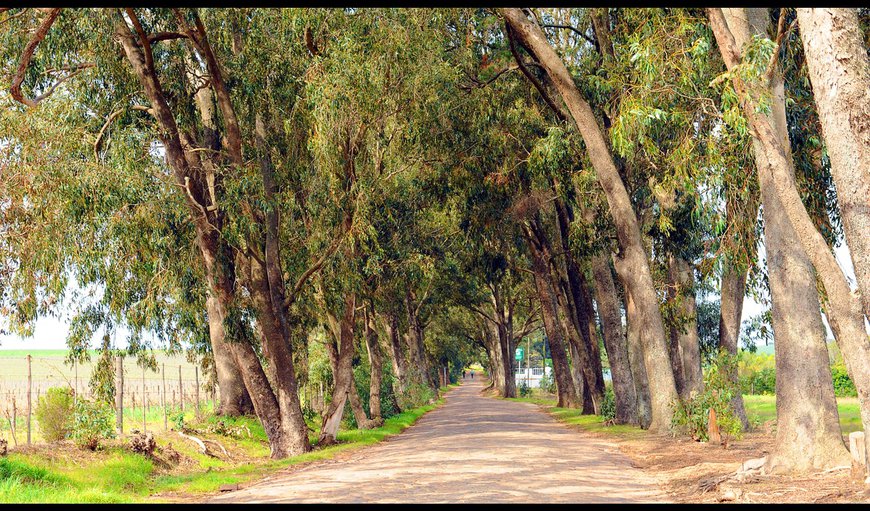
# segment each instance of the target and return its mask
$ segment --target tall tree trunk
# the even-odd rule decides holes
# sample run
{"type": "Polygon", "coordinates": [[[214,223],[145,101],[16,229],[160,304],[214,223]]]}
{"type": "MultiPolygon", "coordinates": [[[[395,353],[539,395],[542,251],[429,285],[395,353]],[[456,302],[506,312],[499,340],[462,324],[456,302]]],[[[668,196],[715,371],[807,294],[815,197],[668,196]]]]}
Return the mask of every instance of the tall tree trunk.
{"type": "Polygon", "coordinates": [[[571,377],[576,391],[582,402],[581,409],[581,413],[586,415],[595,413],[591,401],[591,397],[585,379],[582,368],[581,356],[578,352],[577,343],[572,341],[568,343],[569,351],[571,359],[571,377]]]}
{"type": "Polygon", "coordinates": [[[606,142],[589,105],[582,97],[565,65],[549,44],[541,29],[527,18],[520,9],[498,9],[511,29],[525,46],[535,55],[560,93],[585,144],[587,152],[606,197],[616,229],[621,252],[616,261],[625,269],[621,273],[625,283],[634,297],[641,327],[644,332],[644,362],[646,366],[650,390],[652,414],[651,431],[669,431],[674,404],[678,397],[668,357],[666,338],[662,319],[646,253],[635,213],[624,185],[615,166],[606,142]]]}
{"type": "MultiPolygon", "coordinates": [[[[791,174],[789,182],[793,183],[793,170],[788,143],[782,79],[776,76],[773,83],[771,112],[760,123],[753,106],[743,108],[757,134],[753,137],[753,148],[761,186],[769,278],[772,298],[772,313],[776,355],[777,432],[775,445],[767,464],[769,471],[798,472],[847,464],[849,457],[842,440],[814,276],[809,258],[796,240],[797,229],[786,209],[787,205],[775,181],[784,173],[791,174]],[[778,159],[771,156],[769,148],[780,155],[778,159]],[[783,167],[774,173],[773,166],[783,167]]],[[[741,60],[738,48],[744,48],[754,34],[764,35],[769,22],[766,9],[737,9],[711,10],[711,24],[729,70],[741,60]]],[[[738,85],[738,93],[746,100],[745,91],[738,85]]]]}
{"type": "Polygon", "coordinates": [[[550,348],[553,365],[553,373],[557,388],[558,407],[577,408],[582,404],[574,386],[571,376],[570,367],[567,357],[566,348],[558,315],[558,306],[555,296],[555,292],[550,285],[550,271],[544,254],[542,254],[543,247],[535,245],[532,233],[526,230],[527,244],[530,248],[535,285],[541,306],[541,313],[550,348]]]}
{"type": "MultiPolygon", "coordinates": [[[[738,78],[734,83],[743,111],[754,131],[753,146],[760,175],[767,175],[779,198],[779,202],[803,249],[822,281],[828,300],[827,307],[829,323],[842,352],[847,369],[857,389],[863,425],[870,429],[870,340],[867,335],[859,290],[852,292],[844,275],[825,240],[808,214],[796,187],[785,114],[784,86],[781,74],[773,70],[770,88],[771,112],[763,116],[756,106],[759,101],[738,78]]],[[[709,9],[711,22],[724,59],[730,70],[742,60],[736,37],[743,41],[744,33],[749,31],[744,20],[738,29],[739,35],[728,29],[732,24],[719,9],[709,9]]]]}
{"type": "Polygon", "coordinates": [[[629,360],[636,392],[638,420],[639,424],[642,428],[648,428],[652,418],[650,391],[643,356],[643,332],[639,319],[636,305],[630,292],[626,288],[625,292],[628,348],[629,360]]]}
{"type": "Polygon", "coordinates": [[[501,394],[504,386],[504,365],[502,359],[502,351],[498,341],[498,336],[493,333],[493,330],[489,324],[484,323],[482,330],[484,338],[484,342],[487,348],[490,362],[490,386],[494,388],[501,394]]]}
{"type": "Polygon", "coordinates": [[[674,331],[675,342],[679,349],[681,377],[683,386],[681,396],[686,400],[693,392],[698,393],[703,392],[703,377],[701,366],[700,344],[697,323],[697,309],[694,288],[694,272],[690,263],[679,257],[671,254],[668,261],[669,267],[669,275],[671,282],[677,286],[675,292],[680,302],[680,315],[688,320],[681,330],[674,331]]]}
{"type": "Polygon", "coordinates": [[[864,314],[870,317],[870,222],[870,126],[870,65],[856,8],[798,8],[797,13],[809,74],[831,165],[831,173],[836,186],[838,204],[862,299],[864,314]]]}
{"type": "MultiPolygon", "coordinates": [[[[228,416],[238,416],[253,413],[253,405],[231,353],[225,345],[225,329],[219,314],[218,305],[214,296],[210,294],[207,300],[207,309],[209,321],[209,333],[215,365],[215,370],[220,392],[220,402],[217,414],[228,416]]],[[[210,149],[216,153],[220,151],[220,141],[215,113],[214,94],[206,82],[193,73],[193,69],[199,67],[189,54],[185,54],[190,88],[201,118],[200,135],[200,146],[210,149]]],[[[216,170],[211,158],[203,157],[202,162],[206,184],[208,203],[217,204],[215,188],[216,170]]]]}
{"type": "Polygon", "coordinates": [[[219,390],[220,400],[218,411],[218,415],[231,416],[247,415],[254,412],[253,404],[242,379],[241,374],[224,339],[225,331],[216,298],[210,294],[207,299],[207,306],[209,326],[209,333],[219,390]]]}
{"type": "Polygon", "coordinates": [[[339,326],[339,334],[340,344],[334,370],[334,387],[331,399],[323,418],[320,435],[318,441],[318,445],[328,445],[336,442],[338,431],[346,403],[348,399],[354,384],[353,380],[352,365],[354,349],[354,327],[355,297],[354,293],[347,293],[344,302],[344,310],[339,326]]]}
{"type": "Polygon", "coordinates": [[[517,398],[517,393],[514,362],[514,354],[512,338],[512,315],[507,309],[500,287],[496,285],[490,285],[491,294],[490,298],[493,309],[494,324],[491,320],[483,320],[491,326],[498,344],[500,365],[499,372],[500,379],[497,384],[501,396],[507,398],[517,398]]]}
{"type": "MultiPolygon", "coordinates": [[[[719,348],[725,350],[729,355],[736,356],[738,352],[738,344],[747,274],[746,270],[738,270],[733,263],[726,262],[721,280],[720,291],[719,348]]],[[[734,410],[740,420],[744,431],[748,430],[750,426],[746,413],[742,394],[739,390],[739,377],[736,365],[728,376],[738,389],[731,403],[734,410]]]]}
{"type": "Polygon", "coordinates": [[[387,312],[383,317],[383,324],[386,331],[390,358],[395,376],[394,395],[402,395],[408,390],[408,373],[407,360],[402,345],[399,329],[399,324],[398,317],[393,312],[387,312]]]}
{"type": "Polygon", "coordinates": [[[580,343],[577,347],[578,360],[586,385],[577,389],[583,389],[584,401],[584,413],[600,414],[603,404],[605,387],[597,332],[595,328],[591,301],[584,277],[570,249],[569,236],[569,227],[573,217],[573,210],[560,199],[556,199],[555,204],[558,225],[557,238],[561,251],[564,255],[564,265],[556,264],[558,277],[563,284],[561,288],[565,297],[565,310],[575,334],[567,337],[580,343]]]}
{"type": "Polygon", "coordinates": [[[416,306],[412,292],[409,288],[406,293],[405,303],[409,329],[407,338],[411,365],[409,369],[412,376],[412,380],[419,384],[426,385],[437,393],[437,387],[433,381],[429,362],[425,350],[424,335],[424,331],[417,315],[416,306]]]}
{"type": "Polygon", "coordinates": [[[366,313],[365,321],[366,325],[366,344],[370,366],[369,410],[372,421],[382,423],[381,410],[381,403],[380,392],[383,379],[383,358],[378,340],[378,335],[374,325],[374,311],[373,307],[370,303],[366,313]]]}
{"type": "Polygon", "coordinates": [[[607,254],[599,253],[593,257],[592,262],[593,277],[595,282],[595,299],[597,303],[599,320],[609,363],[615,403],[615,422],[623,424],[638,424],[637,402],[636,391],[631,371],[627,342],[622,324],[619,302],[614,283],[607,254]]]}

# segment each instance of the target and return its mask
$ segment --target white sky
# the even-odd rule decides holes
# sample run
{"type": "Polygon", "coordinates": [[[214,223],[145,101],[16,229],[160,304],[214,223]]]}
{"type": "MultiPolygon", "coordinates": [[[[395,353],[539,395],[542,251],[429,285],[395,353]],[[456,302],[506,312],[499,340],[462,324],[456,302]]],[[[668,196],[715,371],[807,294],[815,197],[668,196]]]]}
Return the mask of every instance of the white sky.
{"type": "MultiPolygon", "coordinates": [[[[22,338],[18,336],[6,335],[0,335],[0,350],[17,349],[65,349],[70,319],[68,310],[61,312],[61,317],[44,317],[37,321],[32,338],[22,338]]],[[[848,248],[844,243],[835,250],[835,256],[849,279],[853,289],[856,287],[856,280],[852,263],[848,248]]],[[[763,306],[748,297],[744,298],[743,320],[747,319],[763,311],[763,306]]],[[[116,332],[116,347],[122,347],[126,346],[127,329],[119,327],[116,332]]],[[[102,333],[98,332],[92,341],[92,347],[96,348],[102,333]]],[[[833,338],[825,322],[828,330],[828,337],[833,338]]]]}

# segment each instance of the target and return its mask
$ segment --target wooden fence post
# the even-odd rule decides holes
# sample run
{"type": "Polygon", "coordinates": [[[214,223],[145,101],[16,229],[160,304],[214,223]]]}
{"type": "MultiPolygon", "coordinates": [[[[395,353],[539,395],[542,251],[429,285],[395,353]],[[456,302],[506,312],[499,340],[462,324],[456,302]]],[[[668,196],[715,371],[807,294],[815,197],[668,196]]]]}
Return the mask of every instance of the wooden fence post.
{"type": "Polygon", "coordinates": [[[143,433],[147,433],[147,420],[146,416],[147,412],[147,391],[145,387],[145,372],[146,370],[144,364],[142,367],[142,371],[143,405],[143,433]]]}
{"type": "Polygon", "coordinates": [[[123,364],[123,356],[117,355],[115,360],[116,364],[116,387],[115,391],[116,413],[116,428],[119,434],[123,434],[123,401],[124,387],[123,364]]]}
{"type": "Polygon", "coordinates": [[[162,367],[162,394],[163,406],[164,426],[164,430],[168,430],[167,410],[166,393],[165,365],[163,362],[162,367]]]}
{"type": "Polygon", "coordinates": [[[180,408],[181,412],[184,413],[184,395],[183,391],[182,372],[182,368],[180,364],[178,367],[179,390],[180,408]]]}
{"type": "Polygon", "coordinates": [[[29,353],[26,358],[27,362],[27,379],[28,383],[27,394],[27,445],[31,445],[31,424],[32,402],[32,395],[31,397],[32,388],[31,356],[29,353]]]}
{"type": "Polygon", "coordinates": [[[200,416],[200,405],[199,401],[200,397],[199,392],[198,365],[194,365],[195,371],[195,393],[196,407],[195,405],[196,413],[196,417],[199,418],[200,416]]]}

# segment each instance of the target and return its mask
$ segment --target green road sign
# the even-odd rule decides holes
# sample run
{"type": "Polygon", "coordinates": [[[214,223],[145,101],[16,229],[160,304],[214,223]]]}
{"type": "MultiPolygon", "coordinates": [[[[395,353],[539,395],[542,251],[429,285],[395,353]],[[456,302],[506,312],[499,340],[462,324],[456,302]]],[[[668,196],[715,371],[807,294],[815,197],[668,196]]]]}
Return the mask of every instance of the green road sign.
{"type": "Polygon", "coordinates": [[[522,360],[524,356],[524,352],[522,347],[520,347],[516,349],[515,358],[517,360],[522,360]]]}

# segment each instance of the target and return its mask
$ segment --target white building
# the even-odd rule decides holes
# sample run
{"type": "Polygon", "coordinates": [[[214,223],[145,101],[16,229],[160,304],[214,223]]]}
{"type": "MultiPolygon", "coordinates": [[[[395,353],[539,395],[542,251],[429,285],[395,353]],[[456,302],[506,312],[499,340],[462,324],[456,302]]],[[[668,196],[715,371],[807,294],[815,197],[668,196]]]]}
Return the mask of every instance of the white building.
{"type": "Polygon", "coordinates": [[[545,374],[549,377],[552,371],[552,367],[532,367],[530,368],[521,368],[516,371],[515,376],[516,385],[519,387],[522,383],[526,383],[530,387],[539,387],[542,379],[545,374]]]}

